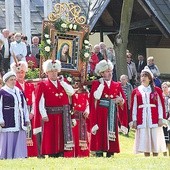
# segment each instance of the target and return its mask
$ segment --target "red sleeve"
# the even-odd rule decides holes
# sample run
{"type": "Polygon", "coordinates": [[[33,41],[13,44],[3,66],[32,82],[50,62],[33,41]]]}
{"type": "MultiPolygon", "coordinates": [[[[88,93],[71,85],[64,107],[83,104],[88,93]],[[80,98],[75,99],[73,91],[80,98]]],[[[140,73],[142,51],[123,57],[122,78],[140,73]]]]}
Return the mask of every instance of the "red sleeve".
{"type": "Polygon", "coordinates": [[[45,83],[42,82],[38,83],[38,84],[35,90],[35,103],[34,114],[35,112],[34,119],[34,128],[38,128],[41,127],[41,123],[42,119],[39,109],[39,104],[43,91],[44,87],[43,89],[44,85],[44,84],[45,83]]]}
{"type": "Polygon", "coordinates": [[[155,90],[156,90],[160,98],[161,102],[163,109],[162,107],[163,111],[163,119],[166,119],[166,113],[165,108],[164,99],[162,94],[162,90],[160,88],[155,86],[155,90]]]}
{"type": "Polygon", "coordinates": [[[97,89],[100,84],[98,80],[94,80],[92,83],[92,84],[90,92],[89,107],[90,105],[90,114],[89,115],[91,129],[96,123],[97,125],[97,117],[95,103],[96,103],[96,99],[94,97],[94,93],[97,89]]]}
{"type": "Polygon", "coordinates": [[[136,89],[135,88],[132,92],[131,96],[131,100],[130,113],[130,121],[133,121],[132,117],[132,113],[134,101],[134,97],[136,93],[136,89]]]}

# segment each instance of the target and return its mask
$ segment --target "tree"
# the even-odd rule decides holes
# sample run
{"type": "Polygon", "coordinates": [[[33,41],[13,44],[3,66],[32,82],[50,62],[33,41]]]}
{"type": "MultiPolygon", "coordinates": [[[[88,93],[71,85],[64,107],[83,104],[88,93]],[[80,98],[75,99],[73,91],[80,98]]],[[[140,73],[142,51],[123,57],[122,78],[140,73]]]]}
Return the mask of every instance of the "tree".
{"type": "Polygon", "coordinates": [[[119,77],[123,74],[127,74],[127,69],[126,56],[126,52],[128,41],[128,36],[130,24],[132,13],[134,0],[123,0],[122,10],[121,15],[121,19],[119,33],[116,35],[115,40],[115,47],[116,59],[116,63],[117,77],[119,80],[119,77]]]}

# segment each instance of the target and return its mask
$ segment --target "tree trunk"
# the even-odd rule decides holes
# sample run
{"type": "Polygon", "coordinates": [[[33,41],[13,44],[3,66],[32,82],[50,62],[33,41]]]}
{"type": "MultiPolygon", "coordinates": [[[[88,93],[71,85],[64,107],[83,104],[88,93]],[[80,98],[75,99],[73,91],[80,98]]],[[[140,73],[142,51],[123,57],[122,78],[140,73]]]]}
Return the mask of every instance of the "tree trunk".
{"type": "Polygon", "coordinates": [[[117,77],[118,81],[119,79],[122,74],[126,74],[127,76],[127,69],[126,56],[126,52],[128,40],[128,35],[129,31],[130,23],[133,7],[134,0],[123,0],[122,10],[121,15],[120,29],[118,34],[115,38],[115,44],[116,62],[117,77]]]}

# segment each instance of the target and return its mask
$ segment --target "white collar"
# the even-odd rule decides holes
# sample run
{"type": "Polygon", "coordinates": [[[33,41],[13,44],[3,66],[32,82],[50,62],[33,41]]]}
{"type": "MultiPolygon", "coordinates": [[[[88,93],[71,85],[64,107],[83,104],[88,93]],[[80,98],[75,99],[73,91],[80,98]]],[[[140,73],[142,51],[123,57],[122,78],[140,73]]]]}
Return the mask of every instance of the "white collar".
{"type": "Polygon", "coordinates": [[[55,81],[50,80],[57,88],[58,84],[57,86],[57,80],[55,81]]]}
{"type": "Polygon", "coordinates": [[[111,80],[107,81],[105,81],[109,88],[110,88],[111,80]]]}
{"type": "Polygon", "coordinates": [[[15,93],[16,90],[14,85],[14,88],[11,88],[6,85],[5,85],[1,88],[3,89],[9,91],[13,93],[15,93]]]}
{"type": "Polygon", "coordinates": [[[151,92],[151,86],[149,84],[147,87],[143,85],[140,85],[139,88],[139,90],[146,92],[151,92]]]}

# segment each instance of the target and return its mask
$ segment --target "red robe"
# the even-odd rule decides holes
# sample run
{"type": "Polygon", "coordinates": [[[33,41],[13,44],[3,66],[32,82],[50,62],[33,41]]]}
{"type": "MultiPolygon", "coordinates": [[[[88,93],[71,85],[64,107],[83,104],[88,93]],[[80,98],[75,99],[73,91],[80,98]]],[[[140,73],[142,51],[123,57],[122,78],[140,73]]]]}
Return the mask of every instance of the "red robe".
{"type": "MultiPolygon", "coordinates": [[[[22,88],[18,81],[16,81],[16,86],[22,91],[23,91],[24,94],[26,99],[27,105],[32,107],[33,102],[32,100],[33,96],[32,96],[34,92],[35,88],[34,90],[34,85],[30,83],[26,82],[24,82],[24,89],[22,89],[22,88]]],[[[27,146],[28,152],[28,157],[33,157],[38,155],[38,151],[37,144],[36,136],[32,134],[34,133],[32,131],[31,129],[32,137],[32,141],[33,143],[29,146],[27,146]]],[[[31,121],[31,124],[32,130],[33,128],[34,116],[31,121]]],[[[33,112],[32,114],[34,114],[33,112]]]]}
{"type": "MultiPolygon", "coordinates": [[[[73,132],[74,142],[75,146],[73,150],[74,151],[68,151],[64,153],[64,156],[67,157],[88,157],[89,155],[89,148],[85,149],[86,150],[82,150],[80,146],[80,134],[81,132],[79,130],[80,123],[80,119],[79,119],[73,114],[72,118],[75,119],[76,119],[77,125],[72,128],[73,132]]],[[[88,100],[89,100],[88,94],[87,92],[84,92],[80,93],[76,93],[72,96],[72,100],[73,110],[76,111],[84,112],[86,109],[88,104],[89,104],[88,100]]],[[[88,137],[86,143],[89,144],[88,141],[88,137]]],[[[87,130],[87,126],[86,125],[86,130],[87,130]]],[[[87,134],[87,132],[86,131],[86,136],[87,134]]]]}
{"type": "MultiPolygon", "coordinates": [[[[55,114],[47,114],[49,119],[49,121],[43,123],[42,138],[42,154],[45,155],[54,154],[62,152],[64,152],[64,139],[63,124],[63,120],[62,113],[57,113],[55,114]]],[[[47,80],[40,82],[37,86],[36,96],[35,109],[36,114],[35,115],[35,124],[34,128],[40,128],[42,125],[42,119],[39,108],[39,103],[42,95],[44,96],[45,102],[45,107],[61,107],[64,105],[68,105],[69,103],[68,96],[63,88],[57,80],[57,83],[58,87],[56,88],[54,84],[49,80],[47,80]]]]}
{"type": "MultiPolygon", "coordinates": [[[[155,86],[154,89],[155,87],[155,92],[150,93],[150,104],[152,104],[156,106],[157,107],[151,107],[151,114],[152,124],[158,124],[159,115],[158,110],[158,95],[160,98],[163,109],[163,116],[164,120],[166,117],[165,108],[164,99],[162,95],[162,90],[159,88],[155,86]]],[[[131,98],[131,120],[133,120],[132,117],[132,112],[134,101],[134,97],[136,94],[137,100],[137,105],[139,105],[137,106],[143,105],[142,96],[142,95],[138,89],[139,88],[135,88],[132,93],[131,98]]],[[[143,123],[143,108],[139,108],[139,106],[137,109],[137,125],[141,126],[143,123]]]]}
{"type": "Polygon", "coordinates": [[[93,151],[102,151],[118,153],[120,152],[119,146],[118,131],[118,118],[122,126],[128,127],[127,126],[128,121],[127,118],[127,114],[126,99],[122,89],[121,84],[117,82],[111,81],[110,88],[107,86],[106,81],[104,85],[105,85],[101,98],[106,98],[106,96],[114,99],[117,95],[123,97],[125,102],[122,107],[118,106],[117,108],[118,108],[116,124],[116,140],[114,141],[108,141],[108,129],[107,125],[108,117],[108,108],[99,106],[99,100],[97,100],[96,107],[95,109],[95,105],[96,100],[94,97],[94,93],[97,89],[99,87],[100,83],[98,80],[94,80],[96,81],[93,81],[90,95],[90,103],[89,101],[90,107],[90,113],[91,127],[92,127],[97,124],[99,128],[97,131],[96,135],[91,134],[91,138],[90,149],[93,151]]]}

